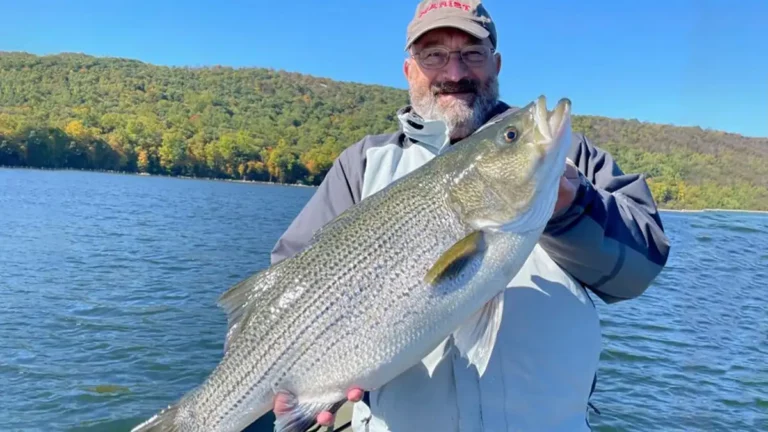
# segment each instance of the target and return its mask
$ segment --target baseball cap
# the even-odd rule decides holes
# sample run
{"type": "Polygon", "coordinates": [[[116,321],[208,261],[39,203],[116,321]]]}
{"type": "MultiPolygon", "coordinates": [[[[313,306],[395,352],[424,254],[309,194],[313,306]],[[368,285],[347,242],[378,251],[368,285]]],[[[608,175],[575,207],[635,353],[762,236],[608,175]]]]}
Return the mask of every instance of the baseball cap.
{"type": "Polygon", "coordinates": [[[495,26],[487,10],[479,0],[449,0],[445,1],[429,0],[423,0],[418,4],[413,18],[407,28],[406,42],[405,49],[407,50],[415,40],[428,31],[443,27],[452,27],[468,33],[480,39],[489,37],[494,49],[497,44],[497,38],[495,26]]]}

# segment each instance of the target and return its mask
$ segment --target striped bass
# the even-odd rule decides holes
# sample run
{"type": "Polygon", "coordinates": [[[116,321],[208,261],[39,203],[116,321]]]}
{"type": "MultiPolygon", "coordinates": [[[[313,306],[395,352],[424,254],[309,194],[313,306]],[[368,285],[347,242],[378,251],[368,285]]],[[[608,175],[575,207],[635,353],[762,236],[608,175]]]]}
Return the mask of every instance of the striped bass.
{"type": "Polygon", "coordinates": [[[564,98],[549,112],[544,95],[526,106],[498,118],[417,169],[350,208],[316,232],[308,248],[248,278],[227,290],[217,302],[227,312],[228,328],[222,360],[202,384],[136,428],[134,432],[157,431],[239,432],[273,408],[274,397],[279,391],[288,396],[290,411],[276,419],[275,432],[303,431],[312,425],[319,412],[334,409],[346,400],[346,390],[355,387],[373,391],[420,362],[431,374],[439,363],[445,343],[453,343],[482,377],[494,346],[503,310],[503,292],[527,259],[552,215],[571,137],[571,102],[564,98]]]}

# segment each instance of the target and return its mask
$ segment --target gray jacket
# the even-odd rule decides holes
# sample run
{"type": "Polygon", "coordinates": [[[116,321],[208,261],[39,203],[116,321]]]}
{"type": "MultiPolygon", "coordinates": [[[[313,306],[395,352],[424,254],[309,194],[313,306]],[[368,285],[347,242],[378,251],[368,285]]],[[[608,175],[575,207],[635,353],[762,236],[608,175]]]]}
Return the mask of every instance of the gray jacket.
{"type": "MultiPolygon", "coordinates": [[[[576,198],[569,209],[550,220],[540,241],[541,245],[554,261],[605,302],[612,303],[637,297],[647,289],[665,265],[669,254],[670,245],[654,201],[643,174],[624,174],[611,155],[591,144],[583,134],[574,133],[569,157],[579,169],[581,181],[576,198]]],[[[273,264],[293,255],[305,248],[315,231],[348,208],[360,201],[368,149],[394,144],[403,147],[419,144],[405,135],[402,123],[397,133],[368,136],[343,151],[335,161],[318,189],[272,249],[271,260],[273,264]]],[[[491,117],[513,108],[501,102],[491,117]]],[[[411,107],[404,107],[397,114],[407,113],[411,107]]]]}

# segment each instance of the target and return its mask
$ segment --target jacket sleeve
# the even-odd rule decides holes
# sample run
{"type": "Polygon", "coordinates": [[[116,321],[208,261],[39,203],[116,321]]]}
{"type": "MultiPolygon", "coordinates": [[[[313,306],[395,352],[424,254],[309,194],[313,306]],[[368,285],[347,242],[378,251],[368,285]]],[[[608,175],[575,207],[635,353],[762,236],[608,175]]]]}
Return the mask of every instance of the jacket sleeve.
{"type": "Polygon", "coordinates": [[[608,304],[637,297],[645,291],[665,266],[669,255],[670,243],[666,235],[655,203],[643,174],[624,174],[610,154],[592,145],[587,138],[580,134],[574,134],[574,141],[569,157],[579,169],[580,183],[576,197],[570,208],[550,220],[541,239],[540,244],[558,264],[608,304]]]}
{"type": "Polygon", "coordinates": [[[270,262],[274,264],[294,255],[306,247],[316,231],[347,209],[359,201],[361,195],[363,166],[362,149],[364,140],[344,150],[334,162],[316,191],[279,239],[271,251],[270,262]]]}

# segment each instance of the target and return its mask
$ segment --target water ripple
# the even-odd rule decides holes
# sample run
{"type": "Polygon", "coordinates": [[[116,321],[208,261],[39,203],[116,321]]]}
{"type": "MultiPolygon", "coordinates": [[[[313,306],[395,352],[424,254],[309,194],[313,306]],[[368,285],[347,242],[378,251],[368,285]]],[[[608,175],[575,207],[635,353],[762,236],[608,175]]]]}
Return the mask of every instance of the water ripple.
{"type": "MultiPolygon", "coordinates": [[[[0,169],[0,313],[4,317],[0,332],[0,430],[125,431],[199,383],[220,360],[227,321],[215,300],[230,285],[266,265],[271,247],[312,193],[313,189],[90,173],[0,169]]],[[[664,222],[673,243],[672,255],[665,270],[641,299],[612,305],[598,303],[603,325],[604,349],[594,401],[602,415],[591,415],[590,422],[599,431],[628,430],[768,430],[768,309],[765,301],[768,278],[768,216],[755,214],[706,212],[702,213],[663,213],[664,222]]]]}
{"type": "Polygon", "coordinates": [[[641,299],[615,305],[598,304],[602,317],[605,347],[594,401],[603,415],[591,415],[591,423],[599,430],[765,430],[768,425],[768,408],[764,402],[768,394],[768,310],[764,301],[768,272],[764,257],[768,244],[767,216],[758,214],[705,212],[701,213],[663,213],[664,222],[674,245],[668,267],[641,299]]]}

